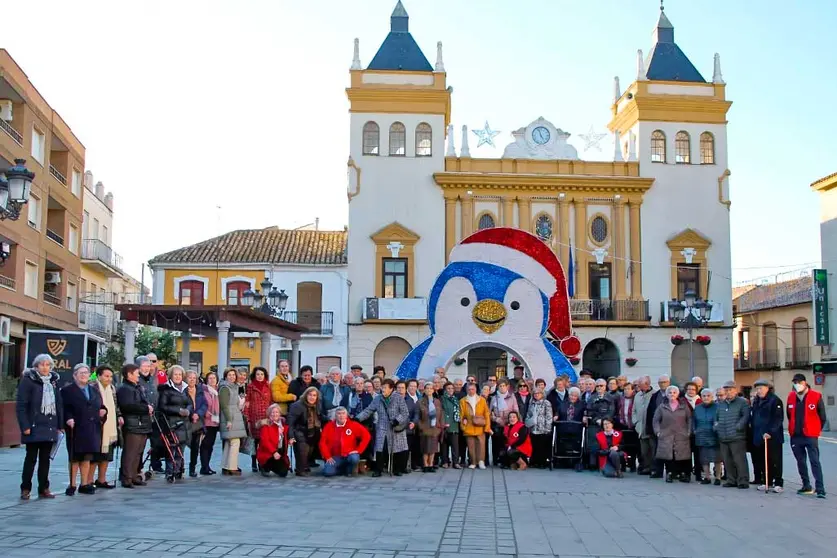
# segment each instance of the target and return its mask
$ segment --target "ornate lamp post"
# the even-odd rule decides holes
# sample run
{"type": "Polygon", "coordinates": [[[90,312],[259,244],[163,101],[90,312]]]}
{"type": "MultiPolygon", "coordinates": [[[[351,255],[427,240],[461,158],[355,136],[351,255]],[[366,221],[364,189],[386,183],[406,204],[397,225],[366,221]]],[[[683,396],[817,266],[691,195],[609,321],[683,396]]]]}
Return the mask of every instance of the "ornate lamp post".
{"type": "Polygon", "coordinates": [[[260,283],[261,291],[249,289],[242,294],[242,303],[247,306],[271,316],[280,317],[283,315],[287,304],[288,296],[284,290],[278,290],[267,277],[260,283]]]}
{"type": "Polygon", "coordinates": [[[15,165],[4,171],[0,172],[0,220],[10,219],[11,220],[18,220],[21,214],[21,209],[29,200],[31,189],[31,184],[34,177],[34,173],[28,170],[25,165],[25,159],[15,159],[15,165]]]}
{"type": "Polygon", "coordinates": [[[676,325],[687,330],[689,335],[689,360],[690,378],[695,377],[693,346],[694,340],[693,335],[693,331],[706,325],[711,315],[712,303],[696,297],[696,293],[692,289],[685,291],[685,301],[679,301],[673,300],[668,303],[669,314],[676,325]]]}

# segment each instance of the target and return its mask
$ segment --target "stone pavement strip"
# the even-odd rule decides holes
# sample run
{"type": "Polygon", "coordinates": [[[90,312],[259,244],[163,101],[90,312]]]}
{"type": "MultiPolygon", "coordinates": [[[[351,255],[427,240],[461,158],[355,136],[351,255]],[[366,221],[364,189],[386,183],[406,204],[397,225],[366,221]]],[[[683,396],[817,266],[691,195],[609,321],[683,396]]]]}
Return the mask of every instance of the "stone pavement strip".
{"type": "Polygon", "coordinates": [[[142,489],[101,491],[93,496],[63,496],[65,464],[57,457],[52,474],[53,490],[60,495],[55,500],[22,502],[17,499],[22,450],[0,450],[0,553],[1,557],[144,556],[279,556],[289,558],[466,558],[470,556],[543,557],[755,557],[827,556],[837,547],[837,499],[820,500],[794,495],[795,485],[781,495],[680,483],[668,484],[629,474],[624,480],[606,479],[597,474],[567,471],[441,470],[435,474],[416,473],[398,478],[268,478],[246,473],[241,478],[204,477],[170,485],[158,478],[142,489]]]}

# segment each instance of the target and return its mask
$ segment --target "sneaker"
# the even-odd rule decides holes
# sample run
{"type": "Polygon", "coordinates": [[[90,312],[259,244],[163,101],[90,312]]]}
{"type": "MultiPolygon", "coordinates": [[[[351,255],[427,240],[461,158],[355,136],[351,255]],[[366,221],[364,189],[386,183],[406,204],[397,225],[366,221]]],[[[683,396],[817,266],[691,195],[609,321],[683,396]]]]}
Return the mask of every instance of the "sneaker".
{"type": "Polygon", "coordinates": [[[772,488],[772,492],[779,494],[783,493],[783,491],[784,491],[782,486],[773,486],[772,488]]]}
{"type": "Polygon", "coordinates": [[[472,464],[467,467],[470,469],[476,469],[476,465],[472,464]]]}
{"type": "Polygon", "coordinates": [[[823,491],[819,492],[817,492],[817,498],[821,499],[825,499],[826,497],[826,493],[823,491]]]}
{"type": "Polygon", "coordinates": [[[485,470],[486,468],[486,466],[484,462],[480,461],[478,465],[478,468],[482,470],[485,470]]]}
{"type": "Polygon", "coordinates": [[[762,484],[763,485],[759,485],[757,488],[758,491],[768,491],[768,487],[766,485],[762,484]]]}
{"type": "Polygon", "coordinates": [[[814,494],[814,490],[810,487],[803,487],[797,491],[797,494],[802,495],[810,495],[814,494]]]}
{"type": "Polygon", "coordinates": [[[705,478],[700,481],[700,484],[705,485],[711,485],[712,483],[711,479],[705,478]]]}
{"type": "Polygon", "coordinates": [[[21,492],[20,499],[26,501],[30,500],[31,491],[29,490],[21,490],[21,492]]]}

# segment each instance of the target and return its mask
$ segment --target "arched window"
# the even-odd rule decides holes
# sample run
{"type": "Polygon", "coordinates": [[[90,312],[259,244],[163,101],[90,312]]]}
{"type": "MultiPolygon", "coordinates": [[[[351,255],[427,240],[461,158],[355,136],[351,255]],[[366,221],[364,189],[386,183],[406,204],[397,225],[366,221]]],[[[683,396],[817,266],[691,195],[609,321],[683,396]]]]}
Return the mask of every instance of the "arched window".
{"type": "Polygon", "coordinates": [[[480,216],[478,223],[478,228],[479,230],[491,228],[495,227],[495,220],[493,216],[489,213],[485,213],[480,216]]]}
{"type": "Polygon", "coordinates": [[[391,125],[389,132],[389,156],[406,156],[406,128],[401,122],[396,122],[391,125]]]}
{"type": "Polygon", "coordinates": [[[675,164],[690,164],[690,138],[688,133],[684,131],[679,131],[675,137],[675,164]]]}
{"type": "Polygon", "coordinates": [[[536,235],[542,240],[547,241],[551,240],[553,235],[553,223],[551,217],[545,214],[541,214],[536,218],[535,229],[536,235]]]}
{"type": "Polygon", "coordinates": [[[666,136],[661,130],[655,130],[651,136],[651,162],[666,163],[666,136]]]}
{"type": "Polygon", "coordinates": [[[363,155],[379,155],[380,134],[379,127],[375,122],[370,121],[365,124],[363,128],[363,155]]]}
{"type": "Polygon", "coordinates": [[[714,141],[714,136],[708,132],[703,132],[700,137],[700,148],[701,164],[715,164],[714,141]]]}
{"type": "Polygon", "coordinates": [[[416,127],[415,138],[415,143],[416,157],[428,157],[432,155],[432,129],[430,125],[426,123],[421,123],[416,127]]]}

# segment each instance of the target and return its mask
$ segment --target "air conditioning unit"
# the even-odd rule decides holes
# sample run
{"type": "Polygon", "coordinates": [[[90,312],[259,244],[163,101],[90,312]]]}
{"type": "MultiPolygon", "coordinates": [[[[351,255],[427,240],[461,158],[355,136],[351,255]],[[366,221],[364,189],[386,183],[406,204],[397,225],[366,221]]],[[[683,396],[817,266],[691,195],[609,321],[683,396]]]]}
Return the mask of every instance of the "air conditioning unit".
{"type": "Polygon", "coordinates": [[[44,279],[45,283],[50,284],[61,284],[61,279],[59,272],[45,272],[44,279]]]}
{"type": "Polygon", "coordinates": [[[11,319],[6,316],[0,316],[0,343],[6,344],[11,342],[10,341],[11,319]]]}
{"type": "Polygon", "coordinates": [[[7,121],[13,121],[13,104],[11,100],[7,100],[3,99],[5,100],[0,100],[0,119],[7,121]]]}

